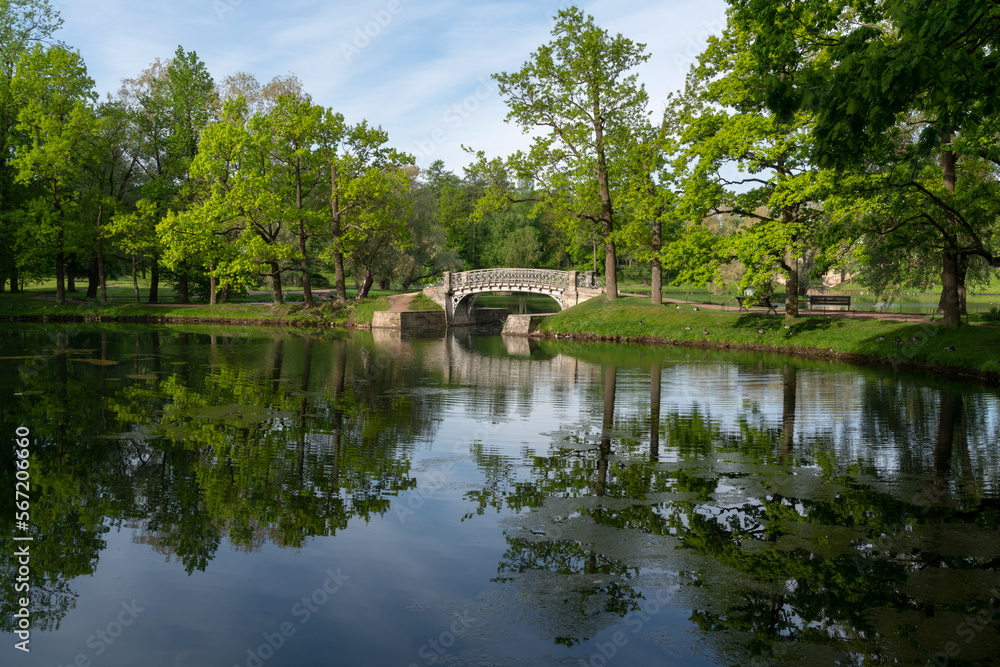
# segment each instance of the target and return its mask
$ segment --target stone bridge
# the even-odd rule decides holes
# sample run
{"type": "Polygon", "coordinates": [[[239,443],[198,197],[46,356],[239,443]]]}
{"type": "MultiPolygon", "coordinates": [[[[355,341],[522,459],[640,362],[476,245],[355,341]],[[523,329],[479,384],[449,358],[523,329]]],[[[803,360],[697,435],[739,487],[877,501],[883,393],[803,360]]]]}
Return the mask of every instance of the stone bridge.
{"type": "Polygon", "coordinates": [[[563,310],[605,293],[603,281],[598,281],[591,272],[564,271],[526,268],[496,268],[453,273],[445,271],[442,284],[424,289],[424,293],[445,309],[448,326],[472,324],[476,323],[474,308],[475,301],[480,295],[496,292],[513,292],[542,294],[552,297],[563,310]]]}

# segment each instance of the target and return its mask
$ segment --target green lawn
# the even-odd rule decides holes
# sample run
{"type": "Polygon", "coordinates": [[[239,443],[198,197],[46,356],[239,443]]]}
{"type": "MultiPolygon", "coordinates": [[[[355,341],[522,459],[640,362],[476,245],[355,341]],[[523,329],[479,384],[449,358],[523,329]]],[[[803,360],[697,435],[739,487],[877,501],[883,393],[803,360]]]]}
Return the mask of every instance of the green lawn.
{"type": "MultiPolygon", "coordinates": [[[[346,325],[371,324],[374,312],[389,309],[388,297],[401,291],[371,288],[368,298],[358,302],[354,301],[355,291],[352,287],[347,290],[349,301],[343,309],[328,301],[320,301],[313,309],[307,309],[302,302],[301,287],[282,290],[286,302],[280,306],[273,306],[270,293],[245,295],[214,306],[202,302],[185,305],[172,303],[177,294],[172,290],[159,288],[159,304],[148,304],[148,279],[140,282],[140,304],[135,304],[132,284],[108,283],[108,295],[113,301],[105,306],[84,298],[85,290],[66,294],[71,301],[58,306],[51,300],[55,295],[55,280],[26,287],[25,292],[0,294],[0,317],[80,317],[110,321],[137,318],[166,318],[172,321],[230,321],[243,324],[346,325]]],[[[442,310],[440,306],[419,292],[410,303],[410,310],[442,310]]]]}
{"type": "Polygon", "coordinates": [[[539,326],[540,331],[548,333],[566,333],[611,338],[644,339],[711,346],[736,347],[866,358],[930,367],[950,366],[997,374],[1000,370],[1000,328],[968,325],[952,331],[932,322],[908,323],[846,318],[806,317],[790,320],[780,316],[704,310],[694,311],[692,306],[653,306],[645,298],[623,297],[612,302],[602,299],[594,299],[546,318],[539,326]],[[901,338],[904,345],[896,346],[893,337],[901,338]],[[945,347],[954,347],[955,351],[945,351],[945,347]]]}
{"type": "MultiPolygon", "coordinates": [[[[850,283],[830,289],[830,294],[852,295],[852,310],[871,312],[905,313],[919,315],[936,315],[940,292],[907,293],[888,302],[880,301],[866,288],[850,283]]],[[[662,293],[664,298],[679,299],[695,303],[723,304],[737,308],[734,293],[715,294],[708,288],[700,288],[687,285],[664,286],[662,293]]],[[[995,278],[987,288],[971,291],[967,297],[967,308],[972,316],[988,311],[994,306],[1000,307],[1000,278],[995,278]]],[[[647,285],[635,284],[620,284],[619,289],[620,293],[650,295],[651,287],[647,285]]],[[[784,292],[776,292],[772,297],[772,303],[784,303],[784,292]]],[[[801,299],[800,308],[808,308],[808,299],[801,299]]]]}
{"type": "Polygon", "coordinates": [[[416,294],[409,304],[409,310],[414,311],[421,310],[442,311],[443,307],[431,299],[421,292],[416,294]]]}
{"type": "MultiPolygon", "coordinates": [[[[122,278],[107,282],[107,292],[109,299],[116,301],[134,301],[135,292],[130,278],[122,278]]],[[[25,296],[29,297],[46,296],[55,297],[56,281],[52,278],[25,286],[24,292],[13,295],[6,294],[1,296],[25,296]]],[[[229,299],[229,303],[249,303],[272,302],[272,296],[268,288],[263,287],[252,291],[264,293],[240,295],[229,299]]],[[[162,303],[172,303],[176,298],[176,292],[166,281],[161,281],[158,290],[158,301],[162,303]]],[[[87,281],[77,281],[77,291],[66,293],[67,298],[77,301],[90,301],[96,303],[96,299],[86,299],[87,281]]],[[[284,286],[283,291],[284,300],[289,303],[302,302],[302,287],[284,286]]],[[[148,298],[150,280],[139,278],[138,283],[141,302],[146,302],[148,298]]],[[[400,293],[398,290],[382,290],[374,287],[369,290],[369,297],[385,296],[400,293]]],[[[356,293],[352,281],[348,279],[347,298],[353,298],[356,293]]],[[[333,289],[327,287],[317,288],[313,287],[313,291],[333,289]]]]}
{"type": "MultiPolygon", "coordinates": [[[[284,305],[276,306],[269,303],[241,303],[237,301],[211,306],[203,303],[187,305],[169,303],[151,304],[117,300],[103,307],[94,301],[57,305],[53,301],[34,298],[40,295],[53,295],[45,290],[28,290],[24,293],[0,295],[0,317],[83,317],[93,321],[104,320],[110,321],[149,318],[191,321],[231,321],[235,323],[289,324],[304,325],[357,324],[371,323],[373,311],[388,309],[387,293],[372,290],[368,298],[360,302],[349,300],[345,307],[339,307],[333,302],[325,301],[309,310],[301,302],[289,299],[284,305]]],[[[349,290],[349,296],[353,296],[353,290],[349,290]]]]}

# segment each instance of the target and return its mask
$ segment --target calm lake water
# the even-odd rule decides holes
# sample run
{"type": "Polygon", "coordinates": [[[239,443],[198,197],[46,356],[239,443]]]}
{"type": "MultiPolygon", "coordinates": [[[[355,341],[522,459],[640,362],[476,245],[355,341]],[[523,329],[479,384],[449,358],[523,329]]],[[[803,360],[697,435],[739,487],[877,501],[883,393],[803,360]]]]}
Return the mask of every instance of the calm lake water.
{"type": "Polygon", "coordinates": [[[0,324],[0,556],[4,637],[0,665],[11,666],[231,667],[350,665],[742,665],[997,664],[1000,659],[1000,394],[995,390],[928,377],[752,354],[717,354],[665,347],[537,342],[464,331],[441,338],[180,329],[60,327],[0,324]],[[15,436],[29,430],[29,527],[17,524],[15,436]],[[15,649],[20,597],[30,594],[30,654],[15,649]],[[27,576],[17,553],[28,545],[27,576]],[[15,591],[19,572],[31,593],[15,591]]]}

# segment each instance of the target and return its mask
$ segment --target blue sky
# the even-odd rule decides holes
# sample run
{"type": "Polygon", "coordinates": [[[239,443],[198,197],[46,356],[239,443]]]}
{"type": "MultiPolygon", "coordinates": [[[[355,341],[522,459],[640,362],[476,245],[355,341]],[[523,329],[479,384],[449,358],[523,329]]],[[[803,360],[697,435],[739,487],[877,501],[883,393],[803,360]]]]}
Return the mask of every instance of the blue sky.
{"type": "MultiPolygon", "coordinates": [[[[554,15],[566,2],[417,0],[377,0],[355,3],[301,0],[266,3],[254,0],[51,0],[65,21],[57,37],[81,52],[102,96],[119,88],[121,78],[133,77],[157,58],[168,59],[179,45],[197,52],[217,81],[240,70],[254,74],[262,83],[278,75],[296,74],[316,102],[342,112],[351,123],[363,119],[387,129],[391,144],[416,156],[418,164],[425,167],[438,158],[457,174],[469,161],[462,144],[500,156],[527,144],[519,128],[504,123],[506,107],[489,77],[491,73],[517,70],[540,45],[550,40],[554,15]]],[[[638,0],[630,2],[599,0],[578,4],[604,28],[646,45],[652,56],[639,72],[657,114],[669,92],[680,89],[687,71],[709,34],[718,33],[724,24],[724,0],[638,0]]]]}

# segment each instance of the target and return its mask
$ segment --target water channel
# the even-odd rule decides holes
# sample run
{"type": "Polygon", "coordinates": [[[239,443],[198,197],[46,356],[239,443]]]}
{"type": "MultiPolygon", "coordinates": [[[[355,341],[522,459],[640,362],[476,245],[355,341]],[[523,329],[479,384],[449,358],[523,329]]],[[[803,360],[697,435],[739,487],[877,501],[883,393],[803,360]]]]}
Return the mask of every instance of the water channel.
{"type": "Polygon", "coordinates": [[[0,324],[0,560],[4,666],[235,667],[349,665],[725,665],[998,664],[1000,648],[1000,391],[934,377],[749,353],[710,353],[682,348],[533,341],[466,329],[427,339],[391,333],[277,332],[259,329],[141,328],[0,324]],[[22,525],[15,504],[19,434],[29,432],[29,521],[22,525]],[[30,654],[16,648],[21,598],[30,594],[30,654]],[[27,575],[18,556],[28,544],[27,575]],[[30,593],[15,590],[20,574],[30,593]]]}

